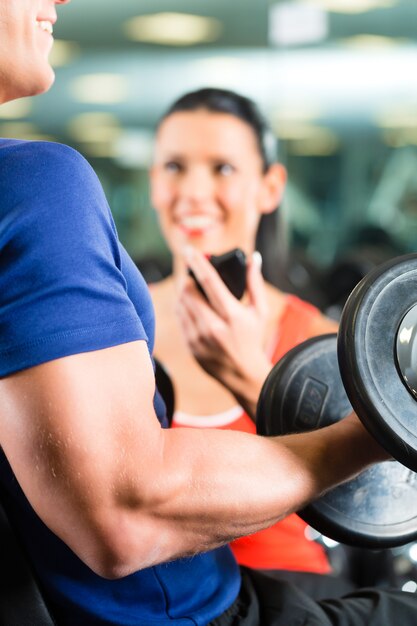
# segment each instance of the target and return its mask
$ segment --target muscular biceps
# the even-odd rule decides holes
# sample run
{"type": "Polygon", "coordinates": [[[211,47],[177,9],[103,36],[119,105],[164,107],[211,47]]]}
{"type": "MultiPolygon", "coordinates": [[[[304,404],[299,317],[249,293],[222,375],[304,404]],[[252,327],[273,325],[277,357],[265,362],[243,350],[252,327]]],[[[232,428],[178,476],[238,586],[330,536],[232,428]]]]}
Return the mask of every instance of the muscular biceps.
{"type": "MultiPolygon", "coordinates": [[[[122,511],[141,506],[138,500],[144,491],[142,486],[151,481],[151,469],[160,448],[161,430],[153,409],[154,381],[153,371],[145,341],[137,341],[108,349],[71,356],[49,362],[12,375],[0,381],[0,434],[2,447],[22,488],[36,512],[46,524],[94,569],[94,562],[102,560],[99,554],[94,554],[94,547],[109,541],[108,550],[116,549],[114,535],[107,525],[115,524],[114,511],[122,511]]],[[[120,531],[124,522],[119,519],[120,531]]]]}
{"type": "Polygon", "coordinates": [[[142,340],[103,350],[62,358],[15,374],[0,381],[0,422],[1,444],[24,493],[40,518],[96,573],[111,578],[124,576],[142,568],[215,547],[236,537],[254,532],[273,523],[327,488],[350,477],[381,456],[380,450],[357,421],[346,420],[315,433],[278,438],[263,438],[239,432],[195,429],[162,430],[153,410],[154,375],[146,344],[142,340]]]}

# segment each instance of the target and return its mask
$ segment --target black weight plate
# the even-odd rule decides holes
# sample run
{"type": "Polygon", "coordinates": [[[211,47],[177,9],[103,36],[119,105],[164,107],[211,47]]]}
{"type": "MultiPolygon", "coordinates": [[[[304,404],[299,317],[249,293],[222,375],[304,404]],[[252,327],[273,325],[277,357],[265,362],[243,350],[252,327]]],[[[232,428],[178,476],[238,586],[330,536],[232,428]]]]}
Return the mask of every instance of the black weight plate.
{"type": "Polygon", "coordinates": [[[362,473],[354,479],[332,490],[298,513],[306,522],[323,534],[337,541],[360,547],[374,549],[390,548],[408,543],[417,539],[417,474],[395,461],[387,461],[375,465],[362,473]]]}
{"type": "Polygon", "coordinates": [[[407,387],[398,367],[397,354],[397,333],[404,316],[417,302],[417,253],[396,258],[379,266],[365,277],[352,292],[343,310],[338,338],[338,350],[339,364],[344,385],[352,405],[366,427],[379,443],[395,458],[412,470],[417,470],[417,401],[407,387]]]}
{"type": "Polygon", "coordinates": [[[166,414],[169,425],[171,426],[175,407],[175,392],[172,380],[165,367],[158,359],[154,357],[155,373],[155,378],[156,386],[165,404],[166,414]]]}
{"type": "Polygon", "coordinates": [[[340,375],[337,358],[337,334],[331,334],[312,338],[290,350],[272,369],[263,386],[257,407],[257,432],[263,435],[279,435],[307,431],[336,422],[350,413],[352,408],[346,395],[340,375]]]}
{"type": "MultiPolygon", "coordinates": [[[[335,488],[298,513],[305,521],[325,535],[338,541],[362,547],[377,549],[404,544],[417,538],[417,476],[395,461],[389,461],[373,466],[351,481],[335,488]]],[[[349,414],[352,409],[343,386],[338,367],[337,352],[337,336],[333,334],[316,337],[301,344],[285,355],[274,367],[266,380],[261,393],[257,409],[257,429],[259,434],[272,436],[311,430],[337,421],[349,414]]]]}

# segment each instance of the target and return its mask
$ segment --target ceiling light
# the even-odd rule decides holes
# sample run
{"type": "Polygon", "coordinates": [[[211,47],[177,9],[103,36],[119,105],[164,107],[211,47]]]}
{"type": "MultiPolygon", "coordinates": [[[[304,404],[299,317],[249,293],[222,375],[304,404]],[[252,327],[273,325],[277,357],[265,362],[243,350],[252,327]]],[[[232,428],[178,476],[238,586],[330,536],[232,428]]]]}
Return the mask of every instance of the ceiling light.
{"type": "Polygon", "coordinates": [[[382,135],[384,142],[391,147],[396,148],[402,148],[408,146],[417,146],[417,127],[413,128],[409,128],[385,129],[382,135]]]}
{"type": "Polygon", "coordinates": [[[279,4],[274,5],[270,8],[268,21],[269,35],[269,41],[274,45],[285,46],[316,43],[326,39],[328,32],[328,21],[326,12],[320,6],[310,6],[300,3],[283,2],[279,4]]]}
{"type": "Polygon", "coordinates": [[[208,84],[226,88],[236,87],[238,90],[238,86],[248,74],[248,60],[235,57],[217,56],[197,59],[193,64],[193,70],[196,76],[204,77],[204,84],[208,84]]]}
{"type": "Polygon", "coordinates": [[[278,139],[286,139],[289,143],[289,149],[292,154],[300,156],[328,156],[337,152],[340,146],[340,141],[335,133],[325,127],[312,124],[286,122],[281,124],[277,130],[278,139]]]}
{"type": "Polygon", "coordinates": [[[302,0],[302,4],[306,4],[321,8],[329,12],[348,14],[354,14],[365,13],[373,10],[392,7],[397,4],[397,0],[302,0]]]}
{"type": "Polygon", "coordinates": [[[392,107],[378,113],[375,117],[376,124],[380,127],[384,128],[393,129],[397,128],[398,129],[405,128],[403,129],[417,128],[417,124],[416,105],[410,105],[408,106],[404,106],[392,107]]]}
{"type": "Polygon", "coordinates": [[[70,86],[70,90],[73,98],[79,102],[91,104],[114,104],[122,102],[127,99],[129,91],[127,78],[118,74],[113,74],[102,73],[98,74],[91,74],[82,76],[75,79],[70,86]]]}
{"type": "Polygon", "coordinates": [[[307,104],[305,103],[301,104],[298,102],[292,100],[286,103],[285,106],[282,105],[271,113],[270,117],[274,126],[277,130],[282,125],[293,123],[299,124],[305,122],[310,122],[324,116],[327,112],[316,104],[307,104]]]}
{"type": "Polygon", "coordinates": [[[401,38],[395,38],[375,35],[367,34],[358,35],[343,39],[344,38],[339,39],[337,42],[346,47],[350,48],[372,50],[372,49],[391,48],[406,44],[409,40],[401,38]]]}
{"type": "Polygon", "coordinates": [[[75,58],[79,56],[80,52],[80,47],[74,42],[67,41],[56,39],[55,41],[49,57],[49,61],[53,67],[59,67],[70,64],[75,58]]]}
{"type": "Polygon", "coordinates": [[[85,113],[73,118],[68,125],[68,131],[71,137],[77,141],[82,143],[86,142],[91,143],[102,143],[111,142],[118,138],[121,132],[119,121],[117,117],[110,113],[98,112],[85,113]]]}
{"type": "Polygon", "coordinates": [[[82,147],[82,153],[90,157],[110,159],[114,159],[115,154],[114,142],[105,142],[101,143],[91,142],[92,143],[86,142],[82,147]]]}
{"type": "Polygon", "coordinates": [[[182,13],[165,12],[148,15],[140,16],[131,19],[125,23],[124,30],[127,36],[134,41],[166,45],[183,46],[216,41],[219,37],[222,31],[222,24],[219,20],[212,18],[182,13]]]}
{"type": "Polygon", "coordinates": [[[123,133],[118,138],[115,145],[115,159],[118,164],[125,168],[147,168],[151,165],[154,147],[154,133],[148,129],[144,128],[136,128],[132,129],[124,129],[123,133]]]}
{"type": "Polygon", "coordinates": [[[303,138],[311,133],[306,131],[306,125],[298,123],[286,123],[281,121],[280,123],[275,123],[273,127],[275,132],[277,136],[280,140],[288,140],[299,139],[303,138]]]}
{"type": "Polygon", "coordinates": [[[1,105],[0,110],[0,119],[17,119],[22,118],[28,116],[32,109],[32,105],[30,99],[26,98],[26,99],[15,100],[1,105]]]}
{"type": "Polygon", "coordinates": [[[38,128],[34,124],[26,122],[7,122],[1,124],[1,133],[2,137],[15,138],[26,138],[30,135],[32,136],[39,133],[38,128]]]}
{"type": "Polygon", "coordinates": [[[306,157],[310,157],[314,156],[319,157],[324,157],[336,154],[340,148],[340,143],[336,137],[322,137],[324,138],[305,139],[290,142],[288,150],[292,155],[306,157]]]}
{"type": "Polygon", "coordinates": [[[24,135],[23,139],[24,139],[28,141],[38,141],[55,142],[59,140],[56,137],[52,135],[39,132],[35,132],[31,133],[28,133],[24,135]]]}

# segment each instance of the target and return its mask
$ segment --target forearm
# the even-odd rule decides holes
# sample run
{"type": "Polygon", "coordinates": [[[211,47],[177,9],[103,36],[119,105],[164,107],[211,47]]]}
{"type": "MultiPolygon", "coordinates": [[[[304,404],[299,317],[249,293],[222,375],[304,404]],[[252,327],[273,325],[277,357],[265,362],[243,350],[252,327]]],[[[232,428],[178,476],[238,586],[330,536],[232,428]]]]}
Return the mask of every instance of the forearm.
{"type": "Polygon", "coordinates": [[[219,382],[227,388],[234,396],[239,404],[251,418],[255,423],[257,406],[263,384],[271,370],[272,365],[268,358],[264,354],[260,354],[256,362],[252,360],[246,368],[243,363],[236,364],[235,369],[225,369],[218,378],[219,382]]]}
{"type": "Polygon", "coordinates": [[[357,421],[348,418],[340,423],[317,432],[279,438],[264,438],[239,432],[204,429],[161,429],[153,410],[154,378],[146,346],[142,341],[102,351],[77,355],[51,362],[2,380],[0,399],[1,443],[19,483],[39,517],[59,537],[93,570],[106,577],[124,576],[142,568],[205,550],[268,526],[333,485],[354,475],[368,464],[381,458],[382,452],[357,421]],[[137,390],[137,371],[141,373],[141,387],[137,390]]]}
{"type": "MultiPolygon", "coordinates": [[[[108,458],[92,469],[89,463],[87,489],[76,484],[74,477],[60,480],[59,473],[42,479],[42,490],[35,499],[37,511],[48,526],[90,567],[100,575],[111,578],[123,577],[143,568],[212,549],[240,536],[250,534],[269,526],[290,513],[297,510],[329,488],[355,475],[371,463],[383,458],[380,448],[370,439],[361,426],[347,419],[337,424],[317,432],[276,438],[265,438],[238,432],[195,429],[159,430],[148,442],[147,450],[131,448],[116,471],[111,470],[117,465],[108,458]]],[[[81,464],[77,477],[84,484],[84,472],[81,464]]],[[[129,439],[133,444],[139,433],[131,432],[129,439]]]]}

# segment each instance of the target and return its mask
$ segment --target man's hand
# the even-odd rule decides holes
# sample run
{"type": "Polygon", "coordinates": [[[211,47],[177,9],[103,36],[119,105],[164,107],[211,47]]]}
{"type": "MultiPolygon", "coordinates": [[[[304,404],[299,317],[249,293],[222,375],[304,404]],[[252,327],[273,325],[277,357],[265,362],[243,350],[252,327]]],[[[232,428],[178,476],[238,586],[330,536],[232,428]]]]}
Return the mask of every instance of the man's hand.
{"type": "Polygon", "coordinates": [[[243,302],[236,299],[227,288],[216,271],[202,253],[192,248],[187,248],[185,252],[185,260],[188,267],[192,270],[207,296],[207,301],[200,293],[190,278],[185,281],[178,300],[177,311],[182,329],[187,342],[195,358],[207,372],[227,387],[253,418],[255,414],[257,402],[262,385],[271,368],[271,364],[265,353],[265,335],[268,312],[264,283],[256,257],[248,260],[247,279],[247,292],[243,302]]]}

